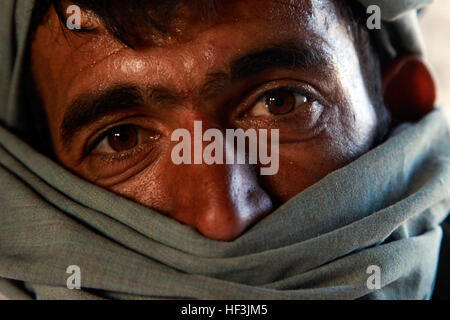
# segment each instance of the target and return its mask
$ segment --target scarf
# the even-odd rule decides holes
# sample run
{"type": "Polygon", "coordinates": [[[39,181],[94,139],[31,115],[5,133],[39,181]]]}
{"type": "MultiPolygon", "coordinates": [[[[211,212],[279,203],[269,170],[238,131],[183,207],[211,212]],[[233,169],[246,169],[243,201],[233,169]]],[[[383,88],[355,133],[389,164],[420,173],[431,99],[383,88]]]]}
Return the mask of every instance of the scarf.
{"type": "MultiPolygon", "coordinates": [[[[433,290],[442,233],[440,225],[450,212],[450,120],[444,109],[437,109],[417,123],[403,126],[384,143],[345,167],[330,174],[283,205],[233,242],[220,242],[206,239],[193,229],[154,211],[95,186],[75,176],[25,143],[4,127],[0,127],[0,294],[11,299],[175,299],[227,299],[231,300],[276,299],[429,299],[433,290]],[[81,290],[70,290],[67,286],[73,265],[80,271],[81,290]]],[[[19,45],[14,59],[9,67],[9,79],[2,76],[1,85],[10,85],[7,107],[20,95],[18,70],[25,45],[19,45]]],[[[20,21],[8,39],[23,39],[27,24],[23,18],[30,9],[30,1],[8,1],[6,7],[16,14],[12,21],[20,21]]],[[[5,123],[15,118],[2,116],[5,123]]],[[[9,54],[1,47],[2,56],[9,54]]]]}

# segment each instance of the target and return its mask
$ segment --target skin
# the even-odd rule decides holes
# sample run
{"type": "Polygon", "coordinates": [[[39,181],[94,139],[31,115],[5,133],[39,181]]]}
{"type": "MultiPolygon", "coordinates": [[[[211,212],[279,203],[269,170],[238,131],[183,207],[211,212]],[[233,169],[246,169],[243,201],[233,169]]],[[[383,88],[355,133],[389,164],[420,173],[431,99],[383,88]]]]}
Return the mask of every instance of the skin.
{"type": "Polygon", "coordinates": [[[53,8],[37,31],[32,46],[32,69],[47,117],[55,154],[63,166],[87,180],[195,228],[206,237],[216,240],[231,241],[279,206],[335,170],[346,165],[368,151],[373,145],[379,122],[367,92],[353,40],[342,17],[338,16],[334,2],[330,0],[298,1],[250,0],[228,2],[218,18],[211,22],[194,19],[187,4],[181,7],[168,35],[155,35],[153,43],[133,49],[126,46],[113,37],[93,17],[90,22],[98,27],[97,32],[81,35],[62,29],[53,8]],[[254,165],[174,165],[171,160],[171,150],[177,143],[170,140],[173,130],[184,128],[193,133],[193,120],[203,121],[203,129],[218,128],[224,132],[228,128],[280,129],[280,171],[274,176],[260,176],[254,165]],[[73,100],[87,93],[98,94],[117,84],[131,84],[145,90],[150,87],[166,88],[175,99],[162,99],[163,103],[150,103],[111,113],[82,128],[68,141],[61,132],[64,115],[73,100]],[[205,95],[203,84],[215,73],[230,74],[230,62],[251,52],[286,42],[313,49],[325,59],[325,63],[310,69],[275,68],[235,81],[226,79],[212,87],[216,92],[205,95]],[[268,113],[254,116],[253,109],[265,91],[286,86],[294,87],[309,93],[308,102],[281,116],[268,113]],[[89,153],[85,153],[86,146],[106,129],[121,124],[136,125],[142,136],[154,138],[125,153],[109,152],[107,141],[89,153]]]}

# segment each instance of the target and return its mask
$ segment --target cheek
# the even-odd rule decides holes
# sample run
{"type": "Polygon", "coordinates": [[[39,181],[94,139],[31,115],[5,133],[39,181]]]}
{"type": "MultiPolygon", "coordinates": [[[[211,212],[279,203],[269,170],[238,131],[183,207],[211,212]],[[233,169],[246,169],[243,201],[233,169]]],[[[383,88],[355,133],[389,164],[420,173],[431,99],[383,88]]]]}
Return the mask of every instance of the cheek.
{"type": "Polygon", "coordinates": [[[280,144],[280,164],[278,174],[271,176],[261,176],[261,183],[267,192],[276,200],[282,204],[319,181],[332,172],[348,164],[353,160],[352,153],[348,151],[349,147],[340,142],[340,138],[331,136],[337,133],[330,131],[321,136],[307,142],[290,144],[284,145],[280,144]]]}
{"type": "Polygon", "coordinates": [[[177,171],[171,161],[170,152],[161,151],[160,157],[150,164],[143,167],[141,171],[121,181],[114,183],[110,183],[107,185],[103,185],[104,188],[128,199],[156,210],[161,213],[167,213],[172,212],[175,204],[173,200],[172,193],[173,184],[177,179],[177,171]]]}
{"type": "Polygon", "coordinates": [[[329,115],[325,129],[321,134],[313,139],[302,143],[280,144],[280,151],[279,172],[273,176],[261,176],[261,182],[266,191],[276,200],[282,204],[319,181],[330,173],[347,165],[371,149],[375,138],[376,126],[375,116],[372,112],[373,108],[369,101],[362,94],[348,99],[341,98],[341,104],[337,106],[329,106],[329,115]],[[359,102],[354,104],[351,102],[359,102]]]}
{"type": "Polygon", "coordinates": [[[107,189],[113,192],[140,204],[154,209],[161,213],[171,212],[173,205],[171,202],[171,196],[168,182],[172,180],[168,171],[163,168],[154,170],[146,170],[136,177],[118,185],[113,186],[107,189]]]}
{"type": "Polygon", "coordinates": [[[345,63],[340,63],[338,69],[338,74],[343,92],[345,108],[341,111],[341,124],[346,136],[357,146],[370,144],[373,140],[377,125],[377,116],[373,104],[371,100],[364,80],[356,53],[352,54],[348,53],[347,57],[342,61],[345,63]]]}
{"type": "MultiPolygon", "coordinates": [[[[329,8],[325,12],[323,9],[324,5],[324,1],[313,2],[313,6],[312,10],[316,19],[309,27],[326,40],[326,44],[323,49],[328,52],[328,56],[332,60],[333,68],[333,74],[335,78],[336,88],[335,104],[339,106],[339,111],[340,123],[343,137],[350,140],[356,146],[370,144],[373,139],[374,129],[377,125],[377,117],[371,100],[368,91],[361,68],[367,67],[361,65],[357,50],[347,22],[343,20],[335,14],[330,14],[330,12],[337,12],[337,8],[329,8]]],[[[332,2],[326,1],[329,7],[332,2]]]]}
{"type": "Polygon", "coordinates": [[[343,137],[356,147],[364,146],[372,143],[376,129],[378,119],[366,85],[362,70],[366,66],[361,66],[358,54],[354,46],[354,42],[347,37],[341,36],[341,40],[336,42],[333,57],[334,61],[336,81],[339,88],[338,92],[339,108],[339,124],[341,127],[343,137]]]}

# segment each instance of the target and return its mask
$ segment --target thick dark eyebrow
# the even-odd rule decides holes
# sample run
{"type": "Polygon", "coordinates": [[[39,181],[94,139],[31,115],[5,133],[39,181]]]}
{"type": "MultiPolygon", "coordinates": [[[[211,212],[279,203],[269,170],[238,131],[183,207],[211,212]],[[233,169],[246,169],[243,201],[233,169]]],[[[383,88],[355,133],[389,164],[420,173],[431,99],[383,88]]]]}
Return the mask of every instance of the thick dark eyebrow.
{"type": "Polygon", "coordinates": [[[332,69],[329,58],[321,52],[311,47],[304,47],[294,42],[286,42],[277,44],[258,49],[234,60],[230,65],[229,72],[219,72],[208,75],[207,82],[201,87],[200,94],[205,98],[212,98],[218,95],[228,86],[232,83],[238,82],[245,79],[257,76],[268,70],[286,69],[295,70],[303,70],[319,75],[324,74],[332,69]]]}
{"type": "MultiPolygon", "coordinates": [[[[268,70],[281,68],[312,71],[320,72],[329,69],[326,57],[311,47],[304,48],[292,43],[283,43],[259,49],[240,57],[231,62],[229,72],[217,72],[208,75],[205,83],[201,86],[200,95],[206,98],[217,96],[231,83],[237,82],[247,78],[256,76],[268,70]]],[[[69,106],[64,115],[60,130],[63,144],[68,146],[75,133],[83,127],[92,123],[106,115],[136,107],[144,107],[149,104],[156,104],[163,105],[168,101],[173,101],[177,99],[176,95],[171,93],[169,89],[161,87],[144,90],[134,84],[113,85],[113,86],[101,92],[96,93],[88,92],[77,97],[69,106]]]]}
{"type": "Polygon", "coordinates": [[[325,55],[311,47],[303,47],[296,44],[287,42],[278,45],[274,45],[254,52],[246,55],[233,62],[231,66],[231,77],[233,81],[236,81],[256,75],[270,69],[276,69],[283,68],[310,71],[308,70],[323,71],[329,69],[329,63],[327,58],[325,55]]]}
{"type": "Polygon", "coordinates": [[[103,116],[118,111],[128,109],[131,107],[138,107],[143,105],[145,101],[145,97],[142,91],[137,86],[131,86],[117,85],[97,94],[89,92],[78,96],[70,105],[64,115],[60,131],[64,143],[71,139],[75,133],[82,127],[91,124],[103,116]]]}

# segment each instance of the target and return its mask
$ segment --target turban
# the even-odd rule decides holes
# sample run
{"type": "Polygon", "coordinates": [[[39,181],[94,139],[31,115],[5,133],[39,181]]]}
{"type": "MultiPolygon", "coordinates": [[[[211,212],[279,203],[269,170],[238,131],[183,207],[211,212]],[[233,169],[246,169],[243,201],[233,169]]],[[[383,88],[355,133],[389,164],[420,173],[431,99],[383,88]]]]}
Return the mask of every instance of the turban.
{"type": "Polygon", "coordinates": [[[368,7],[374,5],[378,6],[381,11],[381,16],[384,22],[383,29],[373,32],[374,36],[378,38],[380,43],[391,57],[392,59],[400,53],[412,53],[422,55],[425,50],[418,19],[418,11],[434,2],[434,0],[357,0],[362,4],[368,7]]]}

